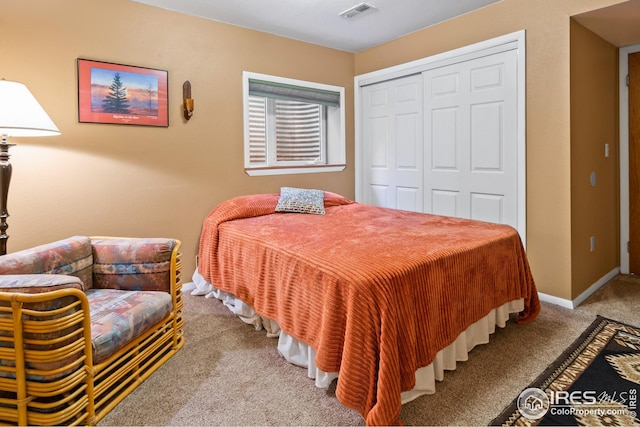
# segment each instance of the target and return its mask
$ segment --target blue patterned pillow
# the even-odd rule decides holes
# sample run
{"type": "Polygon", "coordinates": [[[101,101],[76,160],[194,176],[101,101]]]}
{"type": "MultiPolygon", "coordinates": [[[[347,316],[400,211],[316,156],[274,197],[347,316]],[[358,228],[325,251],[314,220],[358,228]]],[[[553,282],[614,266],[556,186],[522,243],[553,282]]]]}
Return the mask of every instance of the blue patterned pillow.
{"type": "Polygon", "coordinates": [[[325,215],[324,202],[324,191],[312,189],[305,189],[286,187],[281,187],[280,197],[275,210],[277,212],[284,212],[305,213],[325,215]]]}

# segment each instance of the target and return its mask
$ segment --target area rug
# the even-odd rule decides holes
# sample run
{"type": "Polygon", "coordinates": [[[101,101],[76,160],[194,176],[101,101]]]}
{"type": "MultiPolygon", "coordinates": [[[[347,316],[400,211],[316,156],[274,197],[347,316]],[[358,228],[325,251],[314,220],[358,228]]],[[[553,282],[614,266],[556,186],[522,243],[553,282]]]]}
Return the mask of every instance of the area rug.
{"type": "Polygon", "coordinates": [[[550,425],[561,426],[640,426],[638,415],[638,397],[640,390],[640,328],[599,316],[577,340],[527,388],[523,390],[505,410],[489,425],[520,426],[550,425]]]}

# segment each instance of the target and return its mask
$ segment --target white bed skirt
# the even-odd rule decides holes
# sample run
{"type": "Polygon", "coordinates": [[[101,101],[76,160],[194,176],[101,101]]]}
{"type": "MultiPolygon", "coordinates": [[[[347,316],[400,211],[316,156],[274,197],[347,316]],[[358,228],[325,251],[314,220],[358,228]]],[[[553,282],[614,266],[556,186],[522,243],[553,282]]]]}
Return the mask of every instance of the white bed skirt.
{"type": "MultiPolygon", "coordinates": [[[[315,380],[316,387],[326,388],[338,377],[338,373],[327,373],[317,368],[315,364],[315,351],[306,344],[297,340],[281,330],[277,322],[257,314],[252,307],[244,303],[229,293],[216,289],[199,274],[196,269],[192,277],[193,282],[186,283],[183,288],[183,292],[189,292],[193,295],[203,295],[207,298],[215,298],[219,300],[244,322],[253,325],[256,330],[265,330],[268,337],[278,338],[278,350],[287,361],[298,366],[306,368],[308,377],[315,380]]],[[[468,361],[468,354],[477,344],[488,344],[490,334],[495,332],[496,326],[505,327],[511,313],[517,313],[524,310],[524,299],[519,299],[505,304],[493,310],[483,318],[473,324],[460,334],[454,342],[439,352],[431,365],[416,370],[416,385],[414,389],[401,393],[402,404],[406,403],[422,395],[436,393],[436,381],[443,381],[445,370],[455,370],[457,361],[468,361]]]]}

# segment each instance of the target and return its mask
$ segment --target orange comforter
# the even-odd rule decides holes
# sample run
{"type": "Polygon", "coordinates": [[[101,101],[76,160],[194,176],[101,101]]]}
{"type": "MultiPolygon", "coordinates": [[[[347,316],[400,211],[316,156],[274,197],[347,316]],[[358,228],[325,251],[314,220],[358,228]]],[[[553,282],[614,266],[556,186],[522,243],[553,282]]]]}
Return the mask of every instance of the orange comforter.
{"type": "Polygon", "coordinates": [[[283,330],[315,349],[317,366],[325,372],[339,372],[336,394],[341,403],[358,411],[369,425],[388,425],[397,423],[401,407],[400,393],[415,387],[415,370],[431,364],[437,352],[453,342],[462,331],[495,308],[509,301],[525,298],[525,311],[518,316],[518,322],[529,322],[537,316],[540,306],[527,259],[517,232],[509,226],[374,207],[353,202],[331,193],[325,193],[326,215],[274,213],[278,194],[243,196],[223,202],[208,215],[203,224],[199,255],[199,272],[216,287],[232,294],[253,307],[260,314],[277,321],[283,330]]]}

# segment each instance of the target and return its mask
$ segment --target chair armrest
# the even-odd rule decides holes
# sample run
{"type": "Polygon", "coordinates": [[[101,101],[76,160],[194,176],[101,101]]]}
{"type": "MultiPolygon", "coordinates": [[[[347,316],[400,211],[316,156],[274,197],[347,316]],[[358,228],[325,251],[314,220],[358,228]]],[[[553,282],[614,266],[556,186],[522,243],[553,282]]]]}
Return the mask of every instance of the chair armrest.
{"type": "Polygon", "coordinates": [[[60,274],[16,274],[14,275],[0,275],[0,292],[34,294],[47,292],[55,290],[68,288],[83,289],[83,283],[78,277],[60,274]]]}
{"type": "Polygon", "coordinates": [[[93,271],[93,284],[95,288],[103,288],[127,290],[163,291],[171,293],[175,293],[176,278],[179,274],[180,267],[178,250],[180,246],[180,240],[161,238],[127,238],[91,237],[94,262],[93,271]]]}
{"type": "Polygon", "coordinates": [[[13,274],[64,274],[79,277],[84,283],[84,289],[90,289],[92,285],[92,250],[89,237],[83,236],[74,236],[72,237],[14,252],[0,256],[0,275],[13,274]]]}
{"type": "MultiPolygon", "coordinates": [[[[21,425],[32,424],[26,413],[27,401],[31,412],[31,407],[54,408],[56,403],[62,407],[69,408],[69,399],[66,393],[73,387],[80,390],[85,387],[88,393],[93,393],[93,352],[91,339],[90,310],[87,297],[83,291],[74,287],[81,286],[80,280],[69,283],[69,275],[41,275],[1,276],[0,281],[4,287],[0,291],[0,376],[2,380],[3,406],[10,409],[12,400],[17,408],[17,415],[21,425]],[[36,276],[48,276],[48,285],[72,286],[40,293],[43,288],[36,286],[36,276]],[[38,292],[32,293],[5,292],[19,289],[38,292]],[[51,400],[60,396],[65,400],[51,400]]],[[[47,420],[56,420],[65,418],[53,418],[54,414],[47,420]]]]}

